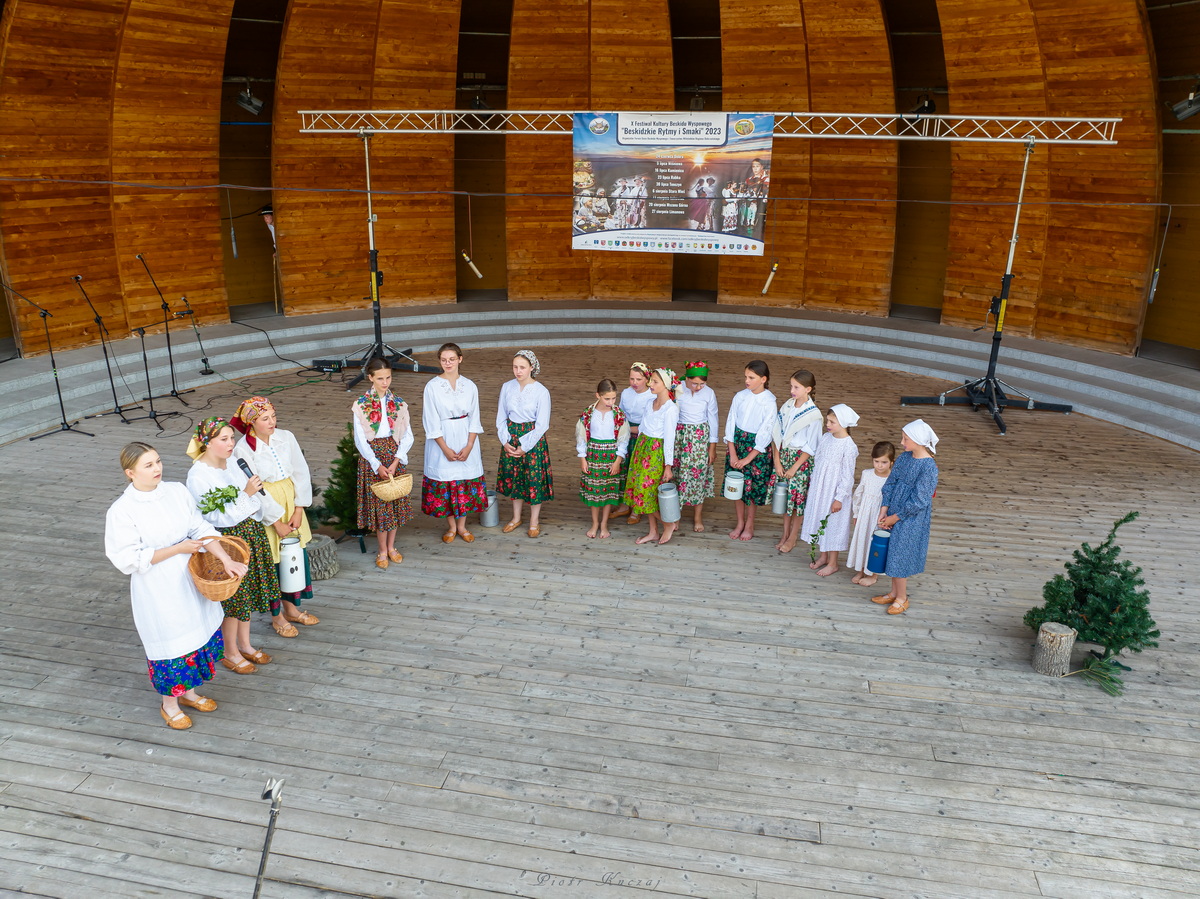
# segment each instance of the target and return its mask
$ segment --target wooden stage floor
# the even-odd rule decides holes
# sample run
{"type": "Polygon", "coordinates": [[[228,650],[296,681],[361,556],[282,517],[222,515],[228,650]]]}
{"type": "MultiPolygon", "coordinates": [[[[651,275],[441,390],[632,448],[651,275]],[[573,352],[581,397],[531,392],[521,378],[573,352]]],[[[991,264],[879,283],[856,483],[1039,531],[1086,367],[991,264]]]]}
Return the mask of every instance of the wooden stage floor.
{"type": "MultiPolygon", "coordinates": [[[[632,359],[683,365],[680,351],[581,347],[543,352],[544,378],[556,400],[551,440],[559,498],[546,507],[542,540],[477,527],[475,545],[440,543],[441,524],[421,516],[399,536],[405,563],[380,573],[352,541],[341,546],[342,574],[316,586],[320,625],[284,641],[258,620],[254,632],[277,661],[249,678],[222,671],[207,690],[222,706],[182,733],[161,724],[129,610],[128,583],[102,555],[103,512],[123,487],[116,452],[129,439],[151,439],[168,463],[168,479],[186,477],[186,420],[171,418],[161,438],[147,422],[87,421],[96,438],[64,433],[0,448],[0,531],[9,603],[0,627],[0,892],[74,897],[251,896],[268,814],[259,796],[268,777],[287,779],[263,897],[590,897],[643,895],[717,897],[1180,897],[1200,894],[1200,695],[1195,598],[1200,540],[1200,455],[1088,417],[1010,411],[1008,437],[999,438],[989,417],[959,408],[900,408],[898,396],[938,392],[928,379],[824,362],[816,366],[821,406],[847,400],[860,412],[861,471],[873,444],[920,414],[939,431],[941,474],[928,574],[912,579],[910,612],[889,617],[843,574],[822,581],[807,569],[807,553],[775,554],[778,518],[764,509],[759,537],[749,544],[729,540],[730,504],[713,501],[707,534],[688,533],[666,547],[632,545],[642,527],[617,526],[612,541],[586,540],[572,430],[600,375],[622,378],[632,359]],[[1121,532],[1127,556],[1144,567],[1162,646],[1133,657],[1126,696],[1114,699],[1080,679],[1049,680],[1030,670],[1032,636],[1019,619],[1082,540],[1095,542],[1129,509],[1143,516],[1121,532]]],[[[290,371],[252,382],[255,392],[277,384],[281,424],[297,433],[322,482],[351,400],[338,382],[307,383],[290,371]]],[[[463,371],[480,385],[489,433],[499,384],[510,375],[508,351],[469,352],[463,371]]],[[[229,414],[245,390],[230,384],[187,395],[187,415],[229,414]]],[[[743,356],[710,353],[723,413],[740,383],[743,356]]],[[[394,383],[418,413],[425,376],[397,373],[394,383]]],[[[781,400],[796,360],[768,356],[781,400]]],[[[483,445],[490,480],[498,448],[491,432],[483,445]]]]}

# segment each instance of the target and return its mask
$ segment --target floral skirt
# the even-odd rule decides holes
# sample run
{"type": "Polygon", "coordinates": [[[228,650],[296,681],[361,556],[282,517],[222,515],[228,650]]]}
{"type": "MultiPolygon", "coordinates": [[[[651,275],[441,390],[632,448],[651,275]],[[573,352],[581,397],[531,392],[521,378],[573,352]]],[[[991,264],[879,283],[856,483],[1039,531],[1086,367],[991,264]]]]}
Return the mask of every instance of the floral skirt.
{"type": "Polygon", "coordinates": [[[622,473],[610,474],[612,463],[619,460],[616,451],[617,441],[592,439],[588,442],[585,460],[588,466],[588,472],[581,475],[580,498],[585,505],[592,507],[617,506],[622,499],[622,473]]]}
{"type": "MultiPolygon", "coordinates": [[[[498,466],[496,486],[496,492],[503,496],[537,505],[553,498],[553,477],[547,441],[544,436],[523,457],[514,458],[502,451],[498,466]]],[[[524,422],[520,423],[509,421],[510,445],[517,446],[519,437],[532,431],[536,422],[524,422]]]]}
{"type": "MultiPolygon", "coordinates": [[[[797,471],[789,483],[787,507],[784,515],[793,516],[799,516],[804,514],[813,462],[811,456],[797,471]]],[[[782,468],[786,471],[793,465],[801,454],[801,450],[782,447],[779,451],[782,468]]],[[[779,476],[773,476],[770,485],[772,492],[779,476]]]]}
{"type": "Polygon", "coordinates": [[[623,498],[626,488],[630,463],[636,450],[637,444],[641,434],[632,434],[629,439],[626,456],[622,461],[622,466],[620,474],[621,481],[620,486],[620,493],[624,502],[623,498]]]}
{"type": "Polygon", "coordinates": [[[715,471],[709,460],[710,433],[707,421],[697,424],[677,424],[675,448],[675,479],[679,493],[681,505],[697,505],[714,496],[715,471]]]}
{"type": "Polygon", "coordinates": [[[483,512],[487,506],[486,484],[483,476],[469,480],[439,481],[424,477],[422,487],[422,513],[437,518],[450,517],[463,517],[469,514],[483,512]]]}
{"type": "Polygon", "coordinates": [[[224,645],[221,631],[219,627],[202,647],[179,658],[160,660],[147,660],[148,672],[152,685],[160,695],[177,697],[211,679],[215,672],[215,665],[224,658],[224,645]]]}
{"type": "Polygon", "coordinates": [[[241,538],[248,544],[251,553],[247,573],[234,596],[221,603],[224,617],[248,622],[254,612],[277,614],[281,600],[277,566],[271,559],[270,545],[261,524],[250,517],[229,528],[219,528],[221,533],[241,538]]]}
{"type": "Polygon", "coordinates": [[[644,436],[639,440],[630,460],[624,496],[624,502],[637,514],[658,513],[658,487],[662,480],[665,467],[663,445],[663,440],[644,436]]]}
{"type": "MultiPolygon", "coordinates": [[[[406,496],[390,501],[382,501],[370,490],[370,485],[386,480],[369,468],[367,461],[359,455],[357,477],[357,525],[359,529],[385,532],[394,530],[412,521],[413,514],[410,498],[406,496]]],[[[370,440],[369,444],[382,466],[389,466],[396,458],[398,448],[394,439],[389,436],[370,440]]],[[[406,467],[402,464],[397,467],[397,475],[407,472],[406,467]]]]}
{"type": "MultiPolygon", "coordinates": [[[[770,454],[772,449],[769,446],[767,451],[755,457],[754,461],[740,469],[746,478],[741,501],[749,505],[766,505],[770,500],[773,466],[770,454]]],[[[734,444],[738,457],[742,458],[754,448],[756,434],[746,432],[739,428],[735,428],[734,444]]],[[[727,453],[725,467],[726,474],[733,470],[727,453]]]]}

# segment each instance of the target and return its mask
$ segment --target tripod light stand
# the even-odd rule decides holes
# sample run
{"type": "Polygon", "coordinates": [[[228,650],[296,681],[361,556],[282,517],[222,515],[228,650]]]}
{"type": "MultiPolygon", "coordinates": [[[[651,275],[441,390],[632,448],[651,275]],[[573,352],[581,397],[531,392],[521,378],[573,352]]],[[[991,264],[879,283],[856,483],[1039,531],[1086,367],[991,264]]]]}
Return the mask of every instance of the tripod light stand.
{"type": "Polygon", "coordinates": [[[1012,269],[1018,238],[1018,229],[1029,162],[1034,149],[1034,139],[1025,142],[1025,153],[1006,267],[999,296],[992,298],[989,313],[995,321],[990,357],[986,374],[934,397],[920,397],[904,396],[900,398],[901,405],[970,405],[974,411],[986,405],[1002,436],[1006,434],[1006,426],[1001,412],[1017,397],[1016,408],[1070,413],[1072,405],[1039,402],[996,377],[996,371],[1006,309],[1013,273],[1012,269]],[[966,396],[950,396],[960,391],[966,396]]]}

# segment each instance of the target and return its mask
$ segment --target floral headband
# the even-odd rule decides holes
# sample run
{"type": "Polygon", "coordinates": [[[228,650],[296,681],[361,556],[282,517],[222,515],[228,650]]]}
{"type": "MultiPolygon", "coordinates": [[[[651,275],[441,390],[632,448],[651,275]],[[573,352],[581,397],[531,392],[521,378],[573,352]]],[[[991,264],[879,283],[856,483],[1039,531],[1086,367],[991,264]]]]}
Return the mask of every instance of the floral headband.
{"type": "Polygon", "coordinates": [[[709,367],[707,361],[689,361],[684,363],[684,378],[697,377],[707,378],[709,374],[709,367]]]}
{"type": "Polygon", "coordinates": [[[532,350],[524,349],[516,352],[515,357],[523,357],[530,363],[531,369],[531,373],[534,378],[538,378],[541,368],[540,363],[537,357],[532,350]]]}
{"type": "Polygon", "coordinates": [[[655,370],[655,374],[657,374],[667,388],[672,398],[675,396],[675,391],[681,382],[677,375],[673,370],[664,367],[655,370]]]}
{"type": "Polygon", "coordinates": [[[647,377],[648,377],[651,372],[650,368],[645,363],[639,362],[634,362],[629,369],[632,371],[636,371],[647,377]]]}
{"type": "Polygon", "coordinates": [[[244,436],[248,445],[252,450],[256,449],[256,440],[250,426],[254,420],[269,411],[274,411],[274,406],[263,396],[254,396],[242,402],[238,407],[233,418],[228,422],[232,427],[244,436]]]}
{"type": "Polygon", "coordinates": [[[203,454],[209,443],[225,428],[231,426],[228,421],[220,417],[211,417],[205,419],[198,424],[189,442],[186,452],[188,456],[194,460],[198,460],[203,454]]]}

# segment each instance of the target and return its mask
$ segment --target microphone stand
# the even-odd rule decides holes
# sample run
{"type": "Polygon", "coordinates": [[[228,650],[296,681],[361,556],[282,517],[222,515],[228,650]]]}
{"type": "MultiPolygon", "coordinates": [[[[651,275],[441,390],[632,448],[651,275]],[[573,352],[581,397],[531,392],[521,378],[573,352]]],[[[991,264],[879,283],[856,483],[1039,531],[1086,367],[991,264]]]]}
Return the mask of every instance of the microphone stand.
{"type": "Polygon", "coordinates": [[[57,366],[54,355],[48,322],[48,318],[53,316],[48,311],[4,282],[0,281],[0,286],[25,301],[38,310],[43,323],[46,341],[50,359],[60,411],[60,425],[58,430],[30,437],[31,441],[43,438],[52,434],[67,431],[76,433],[91,437],[96,435],[74,427],[66,421],[65,408],[57,366]]]}
{"type": "Polygon", "coordinates": [[[146,419],[152,420],[160,433],[165,430],[159,419],[182,415],[182,413],[172,411],[166,412],[156,412],[153,402],[154,397],[152,392],[145,339],[145,327],[139,327],[132,329],[140,338],[144,370],[145,374],[149,411],[147,415],[135,417],[126,421],[134,421],[146,419]]]}
{"type": "Polygon", "coordinates": [[[169,305],[158,286],[151,271],[142,254],[138,253],[136,257],[143,265],[161,301],[161,307],[163,311],[164,328],[172,390],[161,397],[170,396],[178,400],[186,406],[189,405],[182,398],[181,393],[195,392],[191,389],[179,392],[176,382],[176,378],[169,327],[170,309],[169,305]]]}
{"type": "MultiPolygon", "coordinates": [[[[91,418],[115,414],[119,416],[124,423],[128,424],[129,420],[125,415],[117,396],[108,347],[109,333],[98,310],[91,302],[89,297],[81,282],[83,277],[76,275],[73,279],[94,315],[93,321],[97,325],[105,363],[114,405],[113,410],[86,417],[91,418]]],[[[135,404],[132,408],[142,408],[135,404]]]]}
{"type": "Polygon", "coordinates": [[[189,316],[201,354],[203,367],[198,373],[202,375],[212,375],[216,373],[211,367],[204,348],[198,327],[195,318],[195,313],[185,295],[180,297],[185,306],[185,311],[175,313],[175,317],[180,317],[189,316]]]}

